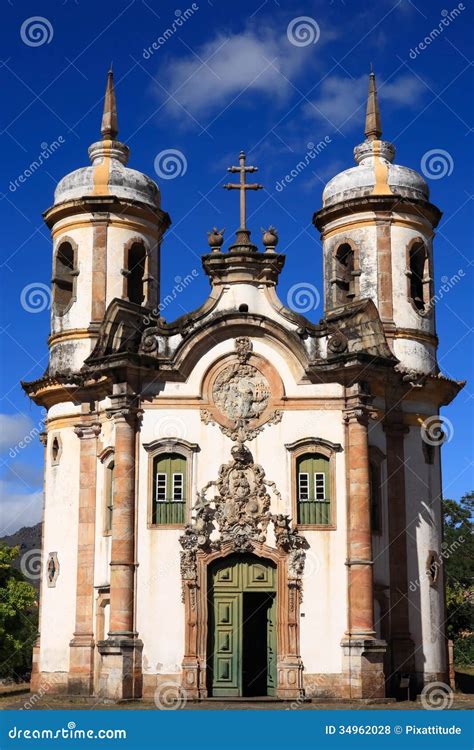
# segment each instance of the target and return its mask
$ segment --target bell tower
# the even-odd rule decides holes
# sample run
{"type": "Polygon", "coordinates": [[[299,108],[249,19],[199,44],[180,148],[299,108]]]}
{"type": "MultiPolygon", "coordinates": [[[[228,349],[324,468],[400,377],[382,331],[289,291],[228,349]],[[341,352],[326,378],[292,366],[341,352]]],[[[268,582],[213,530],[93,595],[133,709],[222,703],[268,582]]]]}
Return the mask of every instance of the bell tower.
{"type": "Polygon", "coordinates": [[[49,371],[51,375],[66,371],[78,372],[94,345],[107,307],[114,298],[121,298],[134,304],[150,308],[157,307],[159,300],[160,246],[163,234],[170,223],[169,215],[161,210],[159,188],[149,177],[128,167],[129,148],[118,140],[118,122],[113,73],[108,71],[100,139],[89,147],[90,166],[79,169],[65,176],[57,186],[52,207],[45,212],[44,217],[53,238],[53,260],[50,353],[49,371]]]}
{"type": "Polygon", "coordinates": [[[323,206],[314,216],[314,224],[321,233],[324,264],[324,296],[325,312],[363,298],[371,298],[377,307],[390,345],[395,355],[406,367],[425,373],[435,373],[437,369],[436,355],[437,343],[433,302],[433,238],[441,213],[429,200],[429,189],[423,178],[413,170],[394,163],[395,148],[390,142],[383,140],[375,77],[374,72],[370,72],[365,127],[365,141],[354,148],[355,166],[337,175],[327,184],[323,194],[323,206]]]}

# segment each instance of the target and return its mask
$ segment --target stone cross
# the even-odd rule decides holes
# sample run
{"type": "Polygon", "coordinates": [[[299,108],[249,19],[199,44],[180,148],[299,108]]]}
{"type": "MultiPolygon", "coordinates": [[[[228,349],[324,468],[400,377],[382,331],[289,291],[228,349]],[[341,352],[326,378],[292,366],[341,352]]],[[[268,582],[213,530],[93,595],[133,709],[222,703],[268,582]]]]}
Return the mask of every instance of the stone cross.
{"type": "Polygon", "coordinates": [[[252,184],[247,184],[245,180],[246,173],[256,172],[258,168],[254,166],[246,166],[245,163],[246,156],[242,150],[239,156],[239,166],[231,166],[227,168],[227,171],[235,173],[240,173],[240,184],[228,183],[223,186],[227,190],[236,189],[240,190],[240,229],[246,229],[246,190],[256,190],[263,189],[264,186],[256,183],[252,184]]]}

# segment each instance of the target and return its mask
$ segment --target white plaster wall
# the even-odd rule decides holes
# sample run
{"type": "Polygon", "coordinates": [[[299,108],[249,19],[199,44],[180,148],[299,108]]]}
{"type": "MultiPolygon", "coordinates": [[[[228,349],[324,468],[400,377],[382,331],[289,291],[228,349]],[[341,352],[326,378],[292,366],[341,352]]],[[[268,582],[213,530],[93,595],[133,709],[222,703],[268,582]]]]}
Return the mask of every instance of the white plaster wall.
{"type": "Polygon", "coordinates": [[[79,440],[70,427],[59,430],[62,443],[62,453],[58,466],[51,466],[49,449],[47,455],[45,486],[46,491],[42,593],[40,667],[41,671],[67,671],[69,667],[69,643],[73,635],[75,619],[77,556],[78,505],[79,487],[79,440]],[[54,589],[47,586],[47,560],[49,552],[57,552],[60,570],[54,589]]]}
{"type": "Polygon", "coordinates": [[[441,517],[439,464],[437,460],[433,465],[425,463],[419,427],[412,427],[405,440],[405,457],[408,466],[405,473],[406,491],[407,526],[408,589],[409,601],[410,630],[415,642],[415,660],[417,672],[440,673],[445,669],[445,645],[443,639],[443,626],[444,612],[442,575],[433,587],[426,573],[426,565],[430,551],[441,552],[441,517]]]}
{"type": "MultiPolygon", "coordinates": [[[[184,607],[181,601],[181,581],[179,567],[179,530],[147,529],[148,497],[148,455],[142,447],[140,451],[138,517],[137,629],[144,643],[147,671],[167,673],[179,671],[183,655],[184,635],[184,607]]],[[[345,478],[344,453],[336,456],[337,530],[304,532],[310,544],[304,581],[304,598],[301,639],[302,656],[308,672],[339,672],[341,668],[340,640],[346,627],[345,508],[345,478]]],[[[255,460],[263,466],[267,479],[274,481],[282,496],[281,501],[272,494],[272,512],[291,514],[290,455],[284,446],[302,437],[318,437],[343,444],[343,425],[341,412],[309,411],[285,412],[281,423],[267,427],[249,446],[255,460]]],[[[140,439],[142,444],[161,437],[179,437],[201,446],[194,460],[194,485],[192,489],[193,503],[197,492],[209,481],[217,478],[220,465],[230,460],[231,440],[223,435],[219,427],[203,424],[198,409],[149,409],[145,405],[140,439]]]]}

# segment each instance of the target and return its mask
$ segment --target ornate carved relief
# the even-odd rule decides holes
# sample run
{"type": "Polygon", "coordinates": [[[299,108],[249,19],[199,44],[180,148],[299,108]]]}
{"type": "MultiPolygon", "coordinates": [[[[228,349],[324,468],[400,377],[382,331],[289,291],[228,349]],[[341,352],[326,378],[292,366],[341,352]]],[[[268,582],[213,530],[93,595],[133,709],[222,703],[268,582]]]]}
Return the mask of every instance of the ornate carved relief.
{"type": "Polygon", "coordinates": [[[195,518],[186,527],[179,541],[183,549],[181,553],[181,572],[184,585],[194,585],[196,578],[196,552],[201,551],[210,553],[219,550],[225,545],[235,551],[252,550],[255,543],[262,544],[266,542],[268,527],[272,525],[277,549],[288,554],[289,576],[292,580],[300,582],[304,566],[306,540],[293,528],[289,517],[281,514],[275,515],[270,512],[270,496],[266,487],[271,487],[274,494],[279,495],[274,483],[266,479],[263,468],[255,463],[249,450],[240,442],[232,448],[232,459],[220,467],[218,479],[210,482],[199,493],[195,508],[195,518]],[[208,498],[208,491],[213,486],[216,491],[214,497],[208,498]]]}
{"type": "Polygon", "coordinates": [[[220,428],[234,443],[229,461],[221,465],[217,479],[208,482],[198,495],[191,523],[187,524],[181,538],[181,574],[186,623],[185,640],[185,656],[183,660],[183,685],[191,697],[199,698],[207,695],[207,666],[208,564],[217,558],[236,552],[247,552],[272,559],[278,570],[278,615],[277,650],[279,661],[277,695],[283,698],[298,698],[303,690],[302,673],[303,668],[299,651],[299,605],[307,542],[291,525],[290,516],[272,513],[269,487],[276,498],[281,497],[275,484],[266,478],[264,468],[255,462],[251,453],[244,443],[255,438],[265,425],[279,421],[282,413],[270,407],[283,398],[283,387],[271,366],[252,355],[252,342],[243,336],[235,340],[236,356],[233,362],[223,362],[219,369],[208,376],[207,391],[208,402],[201,412],[201,418],[207,424],[219,424],[220,428]]]}
{"type": "Polygon", "coordinates": [[[271,379],[256,364],[258,360],[253,354],[252,342],[246,337],[240,337],[235,340],[236,359],[222,368],[211,381],[209,389],[209,407],[201,409],[201,419],[206,424],[218,424],[223,433],[232,440],[242,442],[253,439],[261,432],[265,425],[275,423],[281,420],[283,413],[279,410],[271,410],[272,400],[282,396],[272,393],[271,379]]]}

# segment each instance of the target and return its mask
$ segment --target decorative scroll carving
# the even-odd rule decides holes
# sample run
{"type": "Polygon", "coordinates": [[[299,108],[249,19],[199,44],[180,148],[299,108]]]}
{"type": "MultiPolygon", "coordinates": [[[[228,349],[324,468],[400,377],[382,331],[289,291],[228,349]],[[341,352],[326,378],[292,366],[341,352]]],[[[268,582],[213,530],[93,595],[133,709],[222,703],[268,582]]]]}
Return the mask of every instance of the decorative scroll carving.
{"type": "Polygon", "coordinates": [[[235,442],[240,441],[253,440],[258,434],[262,432],[265,426],[269,424],[275,424],[281,421],[283,414],[282,410],[275,410],[263,424],[254,428],[250,428],[245,424],[245,420],[238,420],[238,421],[235,427],[229,427],[221,426],[221,432],[235,442]]]}
{"type": "Polygon", "coordinates": [[[266,543],[268,527],[272,524],[277,548],[289,554],[289,578],[299,586],[304,566],[306,541],[291,525],[291,519],[284,514],[272,515],[270,511],[271,498],[267,490],[268,486],[279,497],[275,483],[266,479],[264,469],[254,462],[251,452],[241,441],[231,449],[232,457],[228,463],[221,465],[217,480],[209,482],[199,493],[195,507],[195,518],[185,528],[184,534],[180,537],[181,551],[181,571],[183,586],[195,586],[197,577],[196,556],[197,551],[212,552],[221,549],[222,545],[230,545],[233,550],[242,552],[253,549],[254,543],[266,543]],[[217,491],[213,498],[208,498],[208,491],[212,486],[217,491]]]}
{"type": "Polygon", "coordinates": [[[347,350],[348,346],[348,340],[346,336],[340,331],[339,332],[337,329],[332,331],[327,343],[328,350],[334,354],[338,354],[342,353],[347,350]]]}

